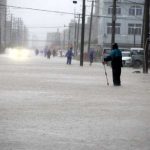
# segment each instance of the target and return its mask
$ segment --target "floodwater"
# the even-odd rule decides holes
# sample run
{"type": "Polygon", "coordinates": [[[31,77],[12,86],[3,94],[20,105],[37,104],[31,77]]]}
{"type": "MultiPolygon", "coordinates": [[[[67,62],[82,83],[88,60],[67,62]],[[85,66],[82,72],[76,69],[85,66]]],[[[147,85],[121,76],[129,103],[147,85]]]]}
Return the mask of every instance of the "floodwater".
{"type": "Polygon", "coordinates": [[[111,68],[106,67],[110,86],[107,86],[104,70],[103,66],[99,63],[94,63],[91,67],[88,63],[84,63],[84,67],[80,67],[78,61],[73,60],[72,65],[66,65],[66,58],[54,57],[49,60],[41,56],[37,57],[30,57],[29,59],[22,61],[12,60],[7,57],[2,55],[0,58],[0,149],[3,150],[150,150],[150,103],[150,75],[141,73],[133,73],[134,69],[130,68],[122,68],[122,87],[114,87],[112,83],[111,68]]]}

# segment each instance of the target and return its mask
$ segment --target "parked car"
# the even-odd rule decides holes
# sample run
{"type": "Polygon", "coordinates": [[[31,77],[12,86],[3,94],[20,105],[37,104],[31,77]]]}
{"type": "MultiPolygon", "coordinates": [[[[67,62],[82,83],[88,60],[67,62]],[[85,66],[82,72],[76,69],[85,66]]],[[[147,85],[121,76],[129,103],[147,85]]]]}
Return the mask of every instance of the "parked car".
{"type": "Polygon", "coordinates": [[[132,65],[132,60],[130,51],[122,51],[122,62],[123,66],[128,66],[128,67],[132,65]]]}
{"type": "Polygon", "coordinates": [[[142,67],[144,59],[144,49],[142,48],[132,48],[130,49],[132,61],[132,66],[136,68],[142,67]]]}
{"type": "MultiPolygon", "coordinates": [[[[102,60],[108,56],[110,54],[111,50],[110,48],[104,48],[102,52],[101,58],[102,60]]],[[[124,48],[118,48],[123,52],[124,51],[128,51],[130,49],[124,48]]]]}

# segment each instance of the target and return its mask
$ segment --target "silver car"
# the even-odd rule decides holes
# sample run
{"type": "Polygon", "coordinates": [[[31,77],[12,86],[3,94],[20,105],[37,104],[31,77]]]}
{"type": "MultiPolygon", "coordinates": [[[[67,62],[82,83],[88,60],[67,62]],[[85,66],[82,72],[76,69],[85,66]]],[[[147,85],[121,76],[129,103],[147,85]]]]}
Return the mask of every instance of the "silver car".
{"type": "Polygon", "coordinates": [[[132,60],[130,51],[122,51],[122,62],[123,66],[128,66],[128,67],[132,65],[132,60]]]}

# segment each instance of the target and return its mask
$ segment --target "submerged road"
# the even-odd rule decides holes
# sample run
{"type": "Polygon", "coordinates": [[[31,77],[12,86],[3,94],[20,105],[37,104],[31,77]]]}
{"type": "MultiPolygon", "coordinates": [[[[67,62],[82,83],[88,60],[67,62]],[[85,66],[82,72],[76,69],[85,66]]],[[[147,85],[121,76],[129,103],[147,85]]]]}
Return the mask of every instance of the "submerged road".
{"type": "Polygon", "coordinates": [[[106,67],[110,84],[110,86],[107,85],[103,66],[99,63],[94,63],[91,67],[88,63],[84,63],[84,67],[80,67],[78,61],[73,60],[72,65],[66,65],[66,58],[55,57],[48,60],[42,57],[30,57],[29,59],[22,61],[12,60],[6,56],[2,55],[0,58],[0,150],[150,150],[150,74],[134,73],[132,68],[122,68],[122,87],[114,87],[112,83],[111,68],[106,67]]]}

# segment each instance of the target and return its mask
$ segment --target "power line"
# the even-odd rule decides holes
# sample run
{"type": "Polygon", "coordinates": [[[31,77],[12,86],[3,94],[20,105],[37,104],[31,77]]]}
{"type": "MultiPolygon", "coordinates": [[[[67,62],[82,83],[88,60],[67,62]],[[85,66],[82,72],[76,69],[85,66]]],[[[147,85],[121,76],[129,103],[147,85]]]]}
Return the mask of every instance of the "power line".
{"type": "MultiPolygon", "coordinates": [[[[9,7],[9,8],[22,9],[26,10],[39,11],[53,13],[64,14],[73,15],[75,14],[70,12],[56,11],[48,10],[40,9],[32,8],[24,7],[16,6],[8,5],[0,4],[0,6],[9,7]]],[[[107,18],[111,18],[111,16],[105,15],[99,15],[101,16],[97,15],[93,15],[93,17],[100,17],[107,18]]],[[[124,19],[129,17],[123,17],[121,18],[117,18],[120,19],[124,19]]],[[[87,15],[84,16],[91,16],[87,14],[87,15]]]]}
{"type": "Polygon", "coordinates": [[[49,27],[40,27],[34,26],[36,27],[26,27],[30,29],[30,28],[33,29],[40,29],[38,28],[43,29],[58,28],[65,28],[67,26],[61,26],[49,27]]]}
{"type": "Polygon", "coordinates": [[[65,14],[73,15],[75,14],[70,12],[56,11],[49,10],[41,9],[34,8],[24,7],[16,6],[8,5],[0,4],[0,6],[8,7],[16,9],[20,9],[29,10],[37,11],[48,12],[54,13],[65,14]]]}
{"type": "Polygon", "coordinates": [[[47,40],[49,41],[45,40],[40,40],[28,39],[29,40],[24,40],[24,41],[37,42],[53,42],[51,41],[47,40]]]}

